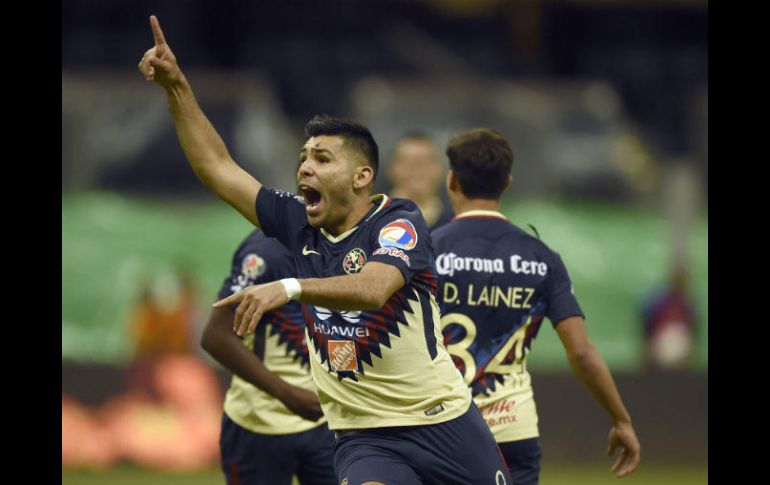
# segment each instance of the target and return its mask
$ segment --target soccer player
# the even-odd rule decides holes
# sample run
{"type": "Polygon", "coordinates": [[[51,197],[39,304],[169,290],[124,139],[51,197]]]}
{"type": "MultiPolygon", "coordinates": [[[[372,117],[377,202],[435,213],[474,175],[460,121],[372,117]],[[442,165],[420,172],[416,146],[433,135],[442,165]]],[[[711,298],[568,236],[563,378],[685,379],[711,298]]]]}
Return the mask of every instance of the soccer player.
{"type": "Polygon", "coordinates": [[[442,329],[445,343],[503,452],[515,484],[537,484],[539,475],[540,451],[536,409],[526,359],[544,317],[548,317],[562,341],[572,368],[612,420],[608,451],[611,456],[618,447],[622,452],[612,468],[620,478],[632,472],[640,460],[640,446],[631,422],[606,365],[586,335],[583,314],[573,294],[569,276],[561,258],[541,241],[512,224],[499,210],[501,193],[510,185],[513,154],[508,141],[496,131],[480,128],[458,133],[450,139],[447,148],[450,167],[447,177],[448,194],[457,217],[432,233],[442,304],[442,329]]]}
{"type": "MultiPolygon", "coordinates": [[[[229,485],[291,485],[293,475],[297,475],[301,484],[333,485],[337,484],[333,466],[333,435],[325,423],[310,373],[302,310],[297,302],[291,302],[263,315],[255,331],[241,339],[233,332],[234,308],[225,306],[213,309],[201,339],[201,346],[214,358],[234,373],[225,401],[221,428],[220,445],[223,472],[229,485]]],[[[266,237],[258,230],[254,230],[239,246],[233,256],[231,272],[222,285],[218,297],[225,298],[249,286],[273,281],[294,275],[294,265],[288,250],[277,241],[266,237]]]]}
{"type": "Polygon", "coordinates": [[[451,209],[443,202],[439,192],[443,179],[443,167],[438,155],[436,145],[431,137],[423,132],[413,131],[405,134],[396,142],[392,158],[388,167],[388,180],[393,185],[389,193],[392,198],[404,198],[412,200],[420,209],[429,227],[433,230],[449,221],[453,216],[451,209]]]}
{"type": "Polygon", "coordinates": [[[165,88],[172,117],[186,158],[200,180],[270,237],[275,237],[289,249],[301,279],[289,278],[247,288],[214,304],[218,307],[239,303],[233,328],[240,334],[253,331],[263,314],[296,299],[303,303],[312,375],[329,428],[336,431],[334,466],[340,482],[346,484],[511,484],[509,474],[492,435],[472,400],[468,389],[442,343],[430,233],[415,203],[371,194],[378,165],[378,147],[369,131],[357,123],[317,116],[306,125],[307,140],[299,154],[298,185],[304,197],[266,188],[233,161],[220,137],[200,109],[190,87],[165,39],[155,16],[150,18],[155,44],[138,63],[141,74],[165,88]]]}

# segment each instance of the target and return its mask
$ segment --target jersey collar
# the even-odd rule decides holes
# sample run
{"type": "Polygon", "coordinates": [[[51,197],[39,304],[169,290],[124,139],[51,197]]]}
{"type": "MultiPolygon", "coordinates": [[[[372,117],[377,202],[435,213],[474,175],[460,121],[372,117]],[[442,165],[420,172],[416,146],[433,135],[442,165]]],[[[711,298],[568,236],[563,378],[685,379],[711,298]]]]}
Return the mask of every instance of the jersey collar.
{"type": "MultiPolygon", "coordinates": [[[[370,213],[363,220],[363,222],[367,222],[383,209],[391,203],[391,199],[385,194],[377,194],[370,197],[370,200],[375,203],[380,202],[374,209],[370,209],[370,213]]],[[[358,228],[361,221],[357,225],[345,232],[335,237],[322,228],[320,230],[321,234],[325,236],[331,243],[338,243],[345,239],[349,236],[358,228]]]]}
{"type": "Polygon", "coordinates": [[[507,217],[501,213],[497,211],[483,210],[470,210],[462,213],[454,217],[454,219],[475,218],[491,218],[500,219],[508,221],[507,217]]]}
{"type": "Polygon", "coordinates": [[[369,216],[365,218],[365,222],[368,222],[372,217],[378,213],[384,208],[390,205],[391,201],[390,197],[384,194],[377,194],[370,197],[370,200],[375,203],[380,200],[379,204],[373,212],[369,216]]]}

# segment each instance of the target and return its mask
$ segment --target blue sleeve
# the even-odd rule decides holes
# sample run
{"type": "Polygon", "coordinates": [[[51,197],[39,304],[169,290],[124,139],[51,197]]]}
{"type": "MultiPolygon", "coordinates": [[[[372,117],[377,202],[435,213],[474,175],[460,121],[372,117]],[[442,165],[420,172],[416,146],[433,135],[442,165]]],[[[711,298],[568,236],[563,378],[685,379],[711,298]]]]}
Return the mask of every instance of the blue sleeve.
{"type": "MultiPolygon", "coordinates": [[[[219,292],[219,299],[225,298],[249,286],[266,283],[285,277],[292,272],[292,266],[291,259],[286,249],[276,241],[265,240],[256,243],[246,240],[238,249],[233,256],[230,274],[224,280],[219,292]]],[[[237,304],[230,307],[235,310],[237,304]]]]}
{"type": "Polygon", "coordinates": [[[240,289],[240,288],[237,282],[238,274],[236,270],[237,265],[236,260],[237,254],[233,256],[230,274],[225,278],[220,289],[218,293],[218,299],[220,300],[228,297],[240,289]]]}
{"type": "Polygon", "coordinates": [[[397,267],[401,271],[407,286],[416,274],[432,269],[432,247],[430,234],[424,219],[419,215],[412,212],[396,212],[383,217],[373,226],[370,240],[371,248],[368,261],[389,264],[397,267]]]}
{"type": "Polygon", "coordinates": [[[295,251],[300,243],[300,236],[302,229],[307,222],[303,198],[289,192],[262,187],[259,191],[255,204],[256,211],[262,230],[266,236],[275,238],[291,251],[295,251]]]}
{"type": "Polygon", "coordinates": [[[566,268],[561,258],[557,253],[553,253],[553,258],[551,263],[548,287],[548,293],[547,298],[548,304],[546,315],[550,320],[554,327],[562,320],[571,316],[578,316],[585,317],[574,295],[571,281],[566,268]]]}

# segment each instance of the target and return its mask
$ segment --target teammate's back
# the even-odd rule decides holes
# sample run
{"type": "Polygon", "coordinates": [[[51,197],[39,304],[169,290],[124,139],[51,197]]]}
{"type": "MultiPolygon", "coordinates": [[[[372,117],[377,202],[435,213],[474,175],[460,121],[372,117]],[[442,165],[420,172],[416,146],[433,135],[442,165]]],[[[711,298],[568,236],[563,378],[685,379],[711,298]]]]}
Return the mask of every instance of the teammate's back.
{"type": "Polygon", "coordinates": [[[480,128],[457,133],[448,143],[447,152],[451,168],[447,176],[447,189],[456,216],[451,222],[432,232],[442,311],[442,332],[446,347],[471,390],[474,400],[500,447],[514,482],[520,485],[536,485],[539,479],[540,459],[538,420],[530,376],[526,368],[527,355],[545,317],[550,319],[562,342],[573,370],[588,387],[614,422],[609,439],[609,452],[621,445],[623,452],[613,468],[622,476],[634,469],[639,459],[639,444],[627,413],[605,364],[585,333],[584,316],[573,293],[570,278],[561,258],[544,243],[513,224],[500,211],[500,197],[512,181],[513,151],[507,140],[495,130],[480,128]]]}

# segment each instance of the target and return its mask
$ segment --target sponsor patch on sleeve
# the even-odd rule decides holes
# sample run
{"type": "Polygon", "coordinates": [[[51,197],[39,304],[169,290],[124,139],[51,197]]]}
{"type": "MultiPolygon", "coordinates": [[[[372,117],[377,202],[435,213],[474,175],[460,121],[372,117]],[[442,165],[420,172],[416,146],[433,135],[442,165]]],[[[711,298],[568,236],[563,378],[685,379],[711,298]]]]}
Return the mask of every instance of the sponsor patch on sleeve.
{"type": "Polygon", "coordinates": [[[396,257],[402,260],[410,267],[410,258],[405,252],[400,249],[391,247],[380,247],[373,252],[373,255],[383,255],[383,254],[396,257]]]}
{"type": "Polygon", "coordinates": [[[418,239],[416,230],[413,224],[409,221],[405,219],[396,219],[383,227],[380,231],[378,239],[380,245],[386,248],[393,247],[409,251],[415,247],[418,239]]]}

